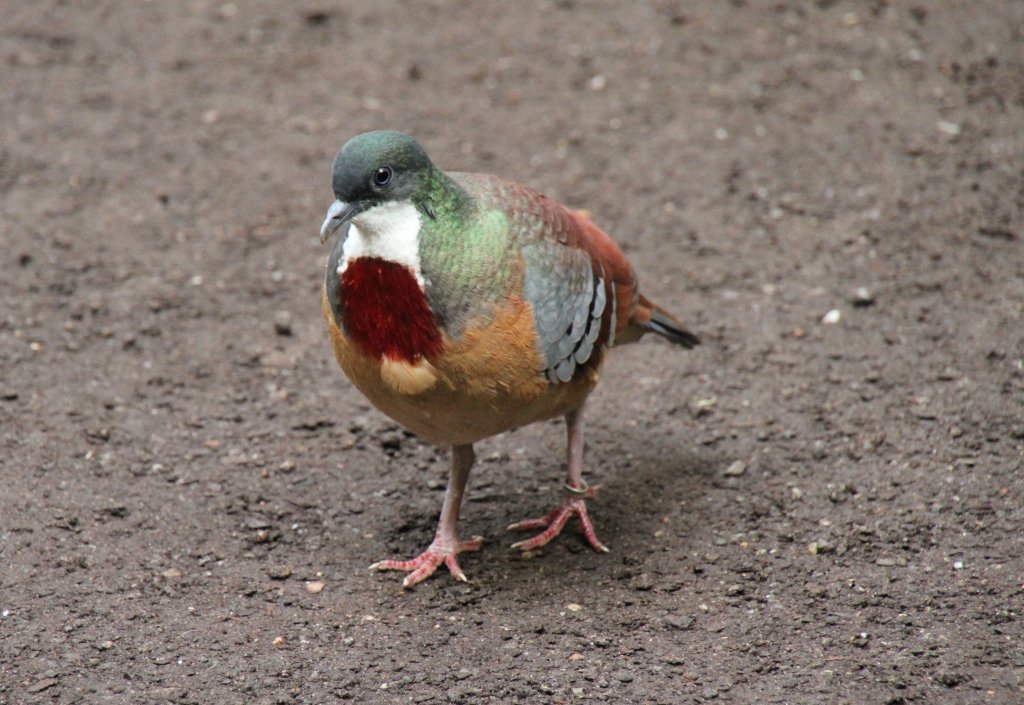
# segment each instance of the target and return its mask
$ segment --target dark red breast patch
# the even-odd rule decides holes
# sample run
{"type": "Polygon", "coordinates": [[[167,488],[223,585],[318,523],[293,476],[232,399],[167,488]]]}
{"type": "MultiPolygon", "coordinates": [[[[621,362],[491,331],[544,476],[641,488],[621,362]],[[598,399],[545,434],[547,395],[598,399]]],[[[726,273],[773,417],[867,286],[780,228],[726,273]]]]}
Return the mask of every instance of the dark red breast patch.
{"type": "Polygon", "coordinates": [[[366,351],[369,355],[414,363],[422,358],[434,356],[440,352],[442,340],[436,321],[425,296],[412,271],[406,266],[378,258],[361,257],[350,262],[340,276],[341,299],[343,303],[344,332],[366,351]]]}

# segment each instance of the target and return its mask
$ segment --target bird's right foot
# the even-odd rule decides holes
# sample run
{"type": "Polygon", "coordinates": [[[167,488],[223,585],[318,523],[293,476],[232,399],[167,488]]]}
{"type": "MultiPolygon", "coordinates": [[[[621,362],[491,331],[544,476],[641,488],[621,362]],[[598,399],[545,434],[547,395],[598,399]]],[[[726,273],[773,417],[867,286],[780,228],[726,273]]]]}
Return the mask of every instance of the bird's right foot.
{"type": "Polygon", "coordinates": [[[372,564],[370,568],[376,570],[400,570],[408,573],[403,582],[403,588],[410,588],[431,576],[443,562],[453,577],[463,582],[469,582],[456,560],[459,552],[478,550],[484,540],[478,536],[466,541],[443,541],[436,538],[427,549],[418,556],[410,560],[398,560],[388,559],[372,564]]]}

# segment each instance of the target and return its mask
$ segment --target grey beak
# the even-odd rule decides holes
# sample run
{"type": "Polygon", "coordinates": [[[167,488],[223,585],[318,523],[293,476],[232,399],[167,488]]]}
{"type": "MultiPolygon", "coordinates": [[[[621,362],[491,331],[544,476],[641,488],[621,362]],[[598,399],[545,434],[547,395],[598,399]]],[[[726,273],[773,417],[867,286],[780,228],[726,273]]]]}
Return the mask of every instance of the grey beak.
{"type": "Polygon", "coordinates": [[[323,243],[336,231],[348,221],[357,213],[354,204],[349,204],[340,200],[335,200],[330,206],[327,211],[325,219],[321,227],[320,234],[321,243],[323,243]]]}
{"type": "Polygon", "coordinates": [[[343,225],[348,218],[345,217],[350,209],[348,204],[343,201],[335,201],[327,211],[327,215],[321,228],[321,244],[326,243],[328,238],[343,225]]]}

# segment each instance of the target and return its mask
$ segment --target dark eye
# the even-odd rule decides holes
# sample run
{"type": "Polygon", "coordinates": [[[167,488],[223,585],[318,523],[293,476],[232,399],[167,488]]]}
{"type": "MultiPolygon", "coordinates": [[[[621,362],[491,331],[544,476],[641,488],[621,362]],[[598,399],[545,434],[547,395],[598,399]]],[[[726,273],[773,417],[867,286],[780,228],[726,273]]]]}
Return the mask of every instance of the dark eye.
{"type": "Polygon", "coordinates": [[[380,167],[374,172],[373,179],[374,186],[383,187],[390,183],[394,174],[392,167],[386,165],[380,167]]]}

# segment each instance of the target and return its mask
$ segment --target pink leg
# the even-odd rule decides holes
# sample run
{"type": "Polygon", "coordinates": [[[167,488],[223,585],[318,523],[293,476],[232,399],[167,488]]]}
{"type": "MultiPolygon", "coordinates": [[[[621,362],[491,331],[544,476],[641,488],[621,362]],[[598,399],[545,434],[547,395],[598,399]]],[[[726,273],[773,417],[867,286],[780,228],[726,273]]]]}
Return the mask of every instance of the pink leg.
{"type": "Polygon", "coordinates": [[[371,569],[404,571],[409,573],[403,581],[403,587],[408,588],[431,576],[442,563],[446,565],[453,577],[464,582],[469,582],[457,561],[457,554],[464,551],[476,551],[484,540],[479,536],[467,541],[459,541],[456,528],[461,503],[470,471],[475,459],[473,448],[470,444],[452,447],[449,480],[434,540],[426,550],[414,559],[402,561],[398,560],[383,560],[372,565],[371,569]]]}
{"type": "Polygon", "coordinates": [[[568,454],[566,488],[569,494],[562,503],[542,518],[524,520],[508,526],[509,530],[527,530],[545,528],[541,533],[531,538],[515,543],[512,547],[526,551],[535,549],[547,544],[559,534],[570,518],[574,515],[579,519],[584,536],[591,547],[600,552],[610,551],[598,539],[586,508],[585,499],[594,497],[600,487],[588,487],[582,478],[583,448],[584,444],[583,431],[583,405],[566,415],[568,443],[568,454]]]}

